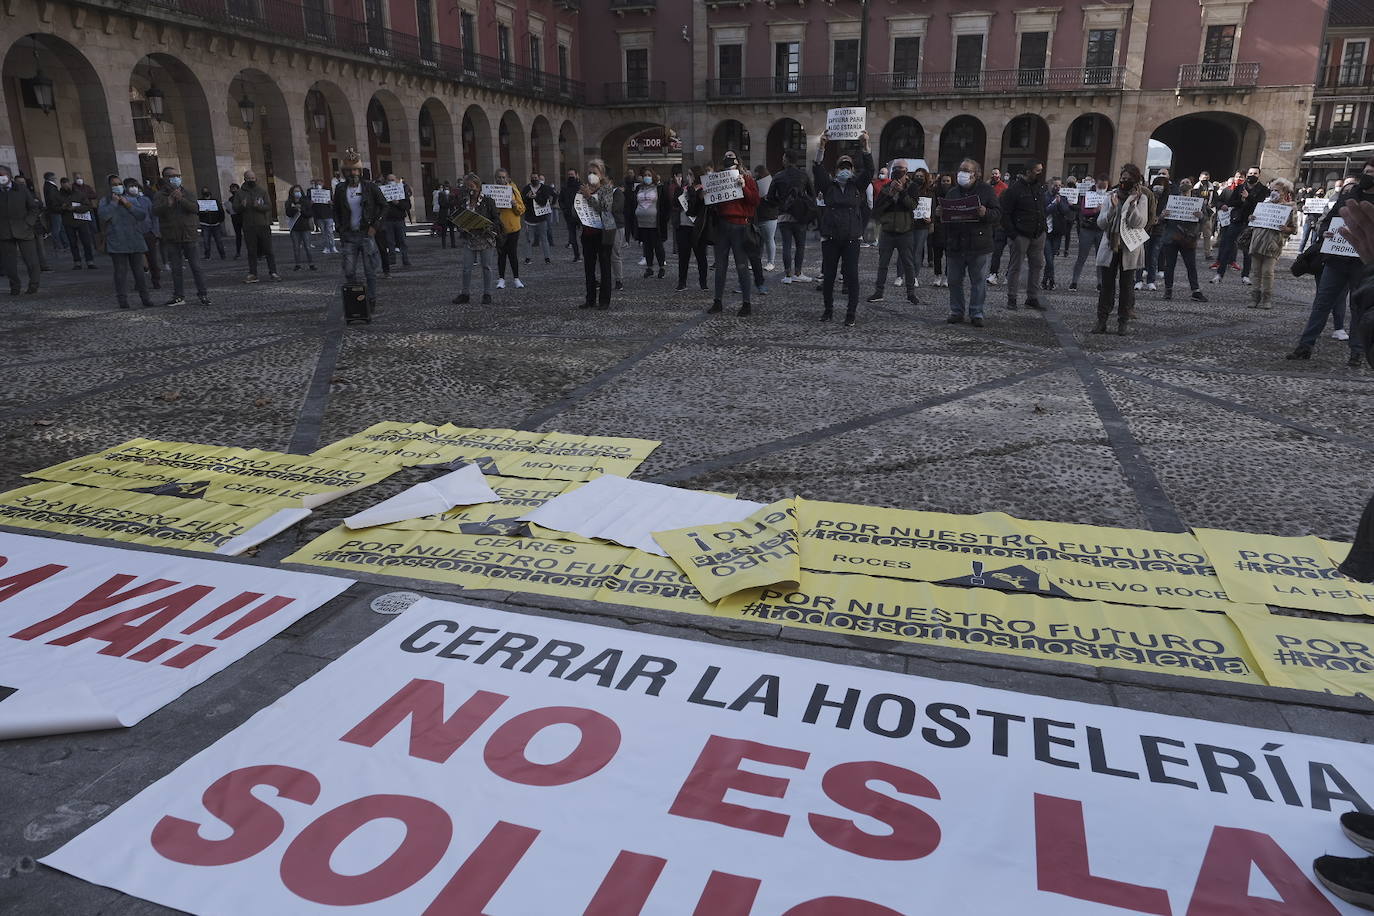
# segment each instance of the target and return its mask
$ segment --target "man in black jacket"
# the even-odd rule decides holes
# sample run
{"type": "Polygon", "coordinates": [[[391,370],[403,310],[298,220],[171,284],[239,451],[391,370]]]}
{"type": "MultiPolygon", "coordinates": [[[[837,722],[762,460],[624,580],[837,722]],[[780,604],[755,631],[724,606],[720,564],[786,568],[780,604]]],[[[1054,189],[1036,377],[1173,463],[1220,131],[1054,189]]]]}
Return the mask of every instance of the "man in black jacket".
{"type": "Polygon", "coordinates": [[[54,254],[67,250],[68,246],[62,222],[62,211],[63,201],[56,174],[50,171],[44,174],[43,195],[43,202],[54,254]]]}
{"type": "Polygon", "coordinates": [[[28,186],[15,183],[10,168],[0,165],[0,266],[9,281],[11,295],[19,295],[21,291],[17,261],[22,257],[28,276],[27,293],[32,294],[39,292],[40,263],[37,255],[36,228],[44,207],[28,186]]]}
{"type": "Polygon", "coordinates": [[[851,155],[843,154],[837,159],[835,175],[831,175],[824,166],[824,153],[829,140],[827,131],[822,134],[813,166],[814,185],[826,204],[820,216],[820,233],[822,237],[822,288],[824,308],[820,321],[830,321],[833,316],[834,289],[837,266],[842,265],[848,297],[845,326],[850,328],[855,324],[859,294],[858,262],[860,245],[869,217],[866,192],[874,174],[874,162],[870,150],[867,130],[861,134],[861,163],[857,169],[851,155]]]}
{"type": "Polygon", "coordinates": [[[1239,236],[1243,233],[1256,206],[1268,200],[1270,189],[1260,182],[1260,168],[1251,166],[1242,182],[1224,191],[1220,196],[1220,204],[1230,208],[1230,223],[1222,232],[1218,255],[1217,273],[1213,283],[1220,282],[1229,266],[1233,263],[1238,253],[1242,260],[1241,278],[1243,283],[1250,284],[1251,257],[1247,246],[1237,252],[1239,236]]]}
{"type": "Polygon", "coordinates": [[[1045,235],[1047,231],[1047,206],[1043,163],[1033,162],[1025,173],[1016,177],[1008,188],[1001,194],[1002,226],[1011,248],[1006,285],[1008,310],[1016,310],[1020,270],[1023,262],[1027,264],[1026,289],[1026,307],[1038,310],[1043,308],[1037,298],[1037,280],[1044,272],[1045,235]]]}
{"type": "Polygon", "coordinates": [[[766,197],[778,211],[778,230],[782,237],[784,276],[782,282],[788,284],[795,282],[810,282],[810,278],[803,274],[802,268],[807,232],[814,217],[816,193],[810,178],[799,163],[804,159],[804,152],[789,150],[784,153],[785,168],[774,176],[766,197]]]}
{"type": "Polygon", "coordinates": [[[358,261],[362,260],[365,274],[366,294],[370,304],[375,308],[377,271],[382,259],[375,240],[387,203],[380,190],[373,182],[362,180],[362,168],[360,156],[356,151],[348,150],[344,153],[343,168],[345,180],[334,188],[333,197],[334,220],[339,234],[343,273],[346,283],[355,284],[358,261]]]}
{"type": "Polygon", "coordinates": [[[946,269],[950,294],[950,314],[947,321],[952,324],[965,322],[965,277],[969,282],[968,319],[974,327],[983,327],[987,280],[994,241],[995,227],[1001,224],[1002,219],[999,201],[991,186],[982,179],[981,165],[973,159],[965,159],[960,164],[955,183],[945,194],[943,200],[948,206],[941,206],[941,220],[945,235],[946,269]],[[976,207],[971,212],[966,208],[970,198],[976,198],[976,207]]]}
{"type": "Polygon", "coordinates": [[[563,213],[568,230],[568,246],[573,250],[573,262],[577,263],[581,259],[578,236],[581,226],[575,215],[574,201],[580,192],[582,183],[576,169],[571,168],[567,170],[564,184],[559,196],[560,207],[563,213]]]}

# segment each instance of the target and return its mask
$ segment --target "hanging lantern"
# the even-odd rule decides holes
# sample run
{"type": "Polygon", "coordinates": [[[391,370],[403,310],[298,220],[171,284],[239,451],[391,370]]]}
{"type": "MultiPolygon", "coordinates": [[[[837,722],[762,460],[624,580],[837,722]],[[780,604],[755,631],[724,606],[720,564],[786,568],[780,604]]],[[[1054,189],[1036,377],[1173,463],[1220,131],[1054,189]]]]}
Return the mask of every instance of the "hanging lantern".
{"type": "Polygon", "coordinates": [[[50,78],[46,77],[41,69],[36,69],[35,75],[30,81],[36,103],[45,115],[55,109],[54,84],[50,78]]]}
{"type": "Polygon", "coordinates": [[[144,95],[148,113],[156,120],[160,122],[164,113],[165,107],[165,95],[161,90],[153,86],[148,89],[144,95]]]}
{"type": "Polygon", "coordinates": [[[245,93],[238,102],[238,106],[240,113],[242,122],[245,129],[251,129],[255,119],[256,113],[256,105],[245,93]]]}

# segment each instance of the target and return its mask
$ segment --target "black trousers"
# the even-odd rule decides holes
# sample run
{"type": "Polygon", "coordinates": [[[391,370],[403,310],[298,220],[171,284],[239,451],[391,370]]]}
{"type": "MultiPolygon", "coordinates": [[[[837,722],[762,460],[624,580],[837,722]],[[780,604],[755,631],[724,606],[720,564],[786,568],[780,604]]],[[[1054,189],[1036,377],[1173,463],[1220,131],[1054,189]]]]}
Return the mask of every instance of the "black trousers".
{"type": "Polygon", "coordinates": [[[660,268],[666,267],[665,251],[663,239],[657,227],[649,228],[639,228],[637,231],[647,269],[651,269],[655,264],[655,259],[660,268]]]}
{"type": "Polygon", "coordinates": [[[837,267],[843,270],[845,287],[848,297],[846,317],[854,317],[857,311],[859,292],[858,268],[860,239],[822,239],[822,288],[824,308],[827,313],[833,312],[834,290],[837,267]]]}
{"type": "Polygon", "coordinates": [[[598,304],[604,307],[609,307],[613,285],[611,272],[612,246],[608,239],[604,239],[603,230],[584,228],[582,234],[582,245],[586,286],[586,305],[598,304]],[[599,283],[597,275],[598,267],[600,271],[599,283]]]}
{"type": "Polygon", "coordinates": [[[508,232],[498,243],[497,251],[498,257],[498,276],[504,280],[507,264],[511,267],[512,277],[519,279],[519,266],[518,247],[520,234],[518,230],[514,232],[508,232]]]}
{"type": "Polygon", "coordinates": [[[269,273],[277,273],[276,261],[272,243],[270,226],[248,228],[244,227],[242,231],[242,238],[246,241],[249,266],[249,275],[257,276],[258,258],[265,256],[269,273]]]}
{"type": "Polygon", "coordinates": [[[704,234],[693,244],[693,226],[679,226],[676,230],[676,237],[678,261],[678,286],[686,286],[690,259],[695,256],[698,270],[700,287],[705,290],[708,286],[708,278],[707,245],[704,234]]]}
{"type": "Polygon", "coordinates": [[[1116,251],[1110,267],[1099,267],[1100,286],[1097,309],[1098,319],[1105,321],[1113,313],[1114,304],[1118,311],[1118,321],[1123,324],[1133,316],[1134,306],[1134,295],[1135,269],[1122,269],[1122,251],[1116,251]]]}
{"type": "Polygon", "coordinates": [[[36,289],[39,285],[41,266],[38,257],[38,248],[36,240],[31,238],[23,240],[0,240],[0,267],[8,279],[11,291],[19,291],[21,287],[18,266],[19,259],[23,260],[28,277],[29,286],[36,289]]]}

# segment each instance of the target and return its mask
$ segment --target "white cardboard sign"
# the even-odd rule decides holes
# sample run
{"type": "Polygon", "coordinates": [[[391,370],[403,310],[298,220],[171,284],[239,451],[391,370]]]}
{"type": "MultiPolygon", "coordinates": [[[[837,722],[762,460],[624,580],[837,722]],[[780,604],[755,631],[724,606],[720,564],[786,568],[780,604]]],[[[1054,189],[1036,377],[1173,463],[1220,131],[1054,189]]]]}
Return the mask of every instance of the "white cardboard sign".
{"type": "Polygon", "coordinates": [[[1274,230],[1280,230],[1290,222],[1293,214],[1293,207],[1283,204],[1265,202],[1257,205],[1250,218],[1249,225],[1253,228],[1262,228],[1274,230]]]}
{"type": "Polygon", "coordinates": [[[930,220],[932,216],[932,204],[933,198],[923,196],[917,199],[917,205],[913,210],[913,218],[917,220],[930,220]]]}
{"type": "Polygon", "coordinates": [[[736,183],[740,176],[739,169],[730,169],[701,175],[704,198],[707,205],[711,205],[737,199],[743,199],[743,188],[736,183]]]}
{"type": "Polygon", "coordinates": [[[1321,197],[1310,197],[1303,202],[1303,214],[1315,214],[1320,215],[1325,214],[1333,202],[1327,200],[1321,197]]]}
{"type": "Polygon", "coordinates": [[[220,208],[217,200],[211,199],[198,199],[198,210],[201,212],[218,212],[220,208]]]}
{"type": "Polygon", "coordinates": [[[131,726],[234,662],[348,587],[349,579],[4,533],[0,533],[0,685],[16,691],[0,701],[0,739],[131,726]]]}
{"type": "Polygon", "coordinates": [[[482,194],[491,198],[497,207],[501,209],[513,209],[513,189],[507,184],[482,184],[482,194]]]}
{"type": "Polygon", "coordinates": [[[648,914],[732,916],[913,916],[924,915],[1104,916],[1108,913],[1358,915],[1314,885],[1308,863],[1320,854],[1363,855],[1342,836],[1336,814],[1374,796],[1374,748],[1365,745],[1082,703],[424,599],[284,697],[41,861],[80,878],[197,914],[648,914]]]}
{"type": "Polygon", "coordinates": [[[392,202],[402,201],[405,197],[405,192],[404,185],[398,182],[394,183],[388,183],[379,185],[385,200],[392,202]]]}
{"type": "Polygon", "coordinates": [[[1070,205],[1074,205],[1078,203],[1080,192],[1078,187],[1070,185],[1066,185],[1059,188],[1059,196],[1063,197],[1070,205]]]}
{"type": "Polygon", "coordinates": [[[1105,194],[1101,192],[1093,190],[1083,192],[1081,206],[1085,210],[1100,210],[1104,203],[1105,194]]]}
{"type": "Polygon", "coordinates": [[[858,140],[866,127],[866,108],[859,107],[828,109],[827,114],[827,129],[829,140],[858,140]]]}
{"type": "Polygon", "coordinates": [[[328,204],[332,202],[332,193],[329,189],[319,188],[315,188],[310,190],[310,199],[313,204],[328,204]]]}
{"type": "Polygon", "coordinates": [[[1347,257],[1358,258],[1359,254],[1349,240],[1338,231],[1346,224],[1343,217],[1332,217],[1328,229],[1332,237],[1324,239],[1320,252],[1326,254],[1330,254],[1347,257]]]}
{"type": "Polygon", "coordinates": [[[1199,222],[1205,202],[1205,198],[1180,195],[1169,195],[1163,215],[1163,219],[1181,222],[1199,222]]]}
{"type": "Polygon", "coordinates": [[[575,213],[581,225],[587,228],[603,229],[604,225],[601,215],[592,208],[584,195],[578,192],[573,199],[575,213]]]}

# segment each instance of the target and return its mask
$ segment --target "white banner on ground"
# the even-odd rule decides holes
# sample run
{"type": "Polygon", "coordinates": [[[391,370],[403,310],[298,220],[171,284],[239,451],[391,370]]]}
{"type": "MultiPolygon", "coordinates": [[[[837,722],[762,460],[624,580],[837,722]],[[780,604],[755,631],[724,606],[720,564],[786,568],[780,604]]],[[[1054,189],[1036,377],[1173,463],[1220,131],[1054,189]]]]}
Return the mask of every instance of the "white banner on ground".
{"type": "Polygon", "coordinates": [[[481,189],[484,196],[490,197],[498,208],[505,209],[513,209],[513,190],[511,186],[504,184],[483,184],[481,189]]]}
{"type": "Polygon", "coordinates": [[[1354,258],[1358,258],[1359,254],[1350,241],[1338,231],[1346,224],[1344,218],[1338,217],[1332,217],[1328,229],[1331,237],[1324,240],[1320,250],[1322,253],[1354,258]]]}
{"type": "Polygon", "coordinates": [[[393,183],[380,184],[379,187],[382,192],[384,199],[390,202],[402,201],[405,197],[405,189],[403,184],[397,182],[393,183]]]}
{"type": "Polygon", "coordinates": [[[349,579],[0,533],[0,686],[15,689],[0,701],[0,739],[130,726],[234,662],[348,587],[349,579]]]}
{"type": "Polygon", "coordinates": [[[310,194],[311,202],[315,204],[328,204],[332,202],[332,193],[329,189],[319,188],[311,189],[310,194]]]}
{"type": "Polygon", "coordinates": [[[1184,222],[1196,222],[1200,221],[1202,209],[1205,203],[1205,199],[1200,197],[1173,195],[1169,195],[1163,215],[1163,219],[1184,222]]]}
{"type": "Polygon", "coordinates": [[[581,225],[586,228],[603,229],[604,225],[601,215],[593,209],[585,196],[579,192],[573,197],[574,209],[575,213],[581,225]]]}
{"type": "Polygon", "coordinates": [[[705,204],[712,205],[735,199],[742,199],[744,195],[743,188],[736,184],[741,175],[737,168],[704,174],[701,178],[705,204]]]}
{"type": "Polygon", "coordinates": [[[1256,205],[1248,224],[1253,228],[1262,228],[1274,230],[1280,230],[1291,221],[1294,211],[1291,205],[1265,202],[1256,205]]]}
{"type": "Polygon", "coordinates": [[[41,861],[83,879],[195,914],[391,914],[710,914],[716,916],[897,916],[1013,913],[1019,916],[1104,916],[1109,913],[1355,915],[1358,910],[1327,896],[1307,874],[1310,860],[1324,853],[1361,855],[1342,835],[1336,815],[1374,798],[1374,749],[1366,745],[1062,700],[424,599],[267,709],[41,861]]]}
{"type": "Polygon", "coordinates": [[[828,109],[827,113],[827,125],[826,129],[830,140],[858,140],[866,127],[866,108],[860,107],[828,109]]]}

